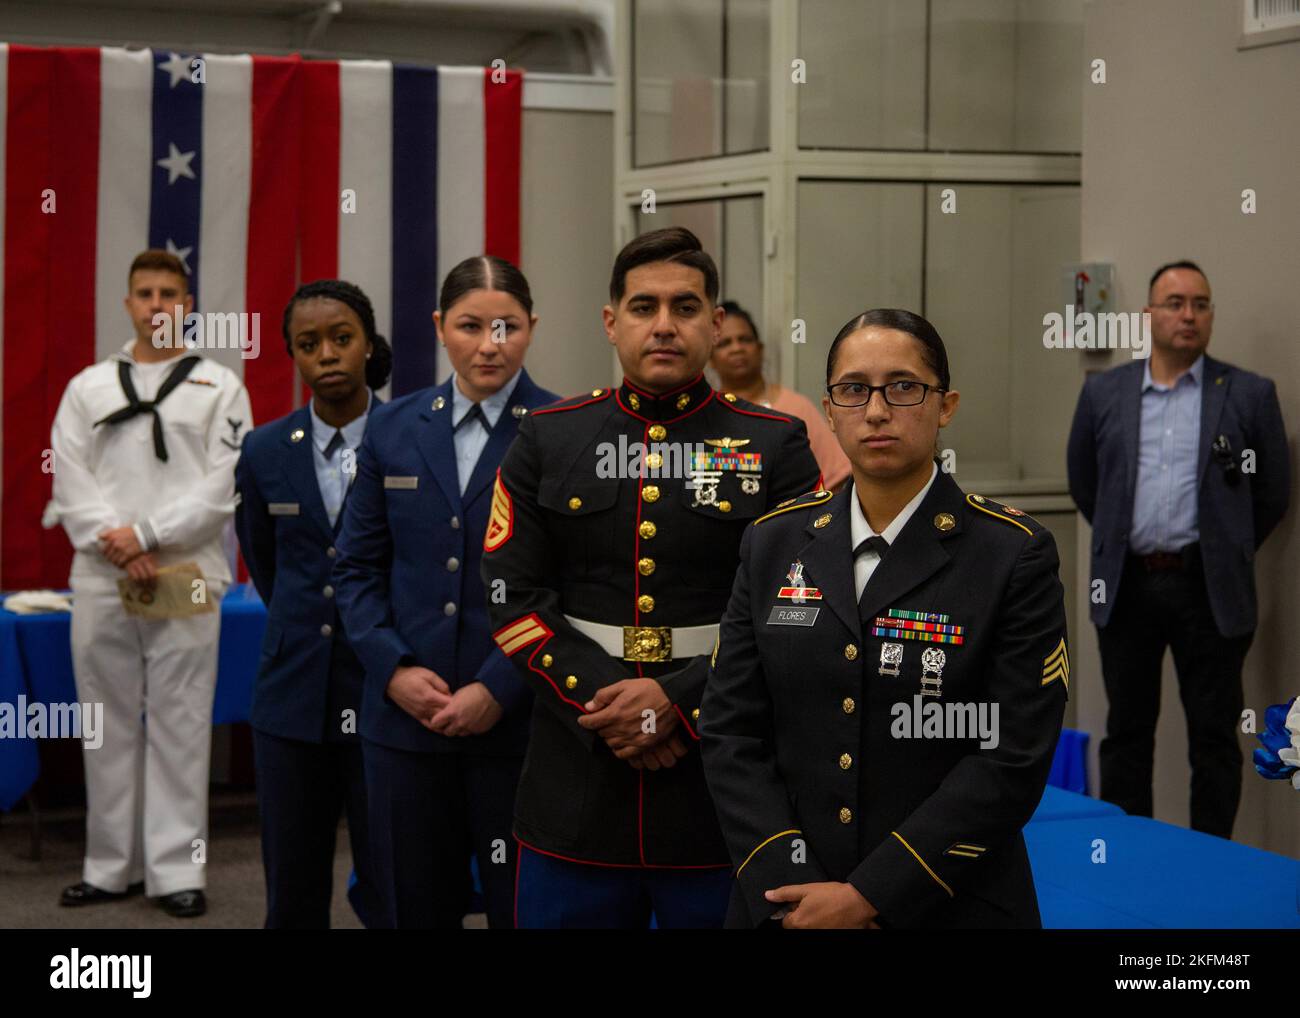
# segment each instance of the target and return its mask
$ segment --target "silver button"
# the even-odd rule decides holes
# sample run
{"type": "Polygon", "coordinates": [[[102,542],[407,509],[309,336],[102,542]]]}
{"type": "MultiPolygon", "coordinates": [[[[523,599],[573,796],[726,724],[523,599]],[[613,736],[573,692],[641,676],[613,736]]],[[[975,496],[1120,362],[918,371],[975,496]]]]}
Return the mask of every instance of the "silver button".
{"type": "Polygon", "coordinates": [[[331,636],[333,631],[331,624],[325,624],[321,626],[320,632],[322,636],[327,637],[331,636]]]}
{"type": "Polygon", "coordinates": [[[326,585],[322,591],[324,597],[328,598],[332,598],[335,592],[332,585],[326,585]]]}
{"type": "Polygon", "coordinates": [[[453,516],[450,521],[450,525],[452,529],[460,529],[460,522],[458,517],[453,516]]]}
{"type": "Polygon", "coordinates": [[[331,546],[326,549],[327,557],[331,558],[335,558],[337,554],[336,547],[331,546]]]}
{"type": "Polygon", "coordinates": [[[453,616],[457,610],[457,605],[453,602],[448,602],[444,607],[444,614],[447,616],[453,616]]]}
{"type": "Polygon", "coordinates": [[[446,564],[446,568],[453,573],[459,569],[460,563],[456,557],[450,557],[446,564]]]}

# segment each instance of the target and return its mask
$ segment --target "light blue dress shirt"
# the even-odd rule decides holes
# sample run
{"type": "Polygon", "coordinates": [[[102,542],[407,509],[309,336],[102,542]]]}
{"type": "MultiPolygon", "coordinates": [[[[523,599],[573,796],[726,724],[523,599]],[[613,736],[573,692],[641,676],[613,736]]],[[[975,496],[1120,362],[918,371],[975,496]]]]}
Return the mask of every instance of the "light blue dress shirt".
{"type": "Polygon", "coordinates": [[[1129,547],[1134,554],[1144,555],[1159,551],[1172,553],[1198,540],[1197,482],[1204,362],[1203,354],[1172,386],[1161,386],[1152,381],[1149,359],[1145,364],[1142,388],[1138,464],[1129,547]]]}
{"type": "MultiPolygon", "coordinates": [[[[452,422],[460,494],[464,494],[475,466],[489,438],[489,432],[478,419],[467,423],[463,428],[455,428],[475,404],[459,388],[457,376],[453,372],[452,383],[452,422]]],[[[519,380],[520,370],[496,392],[482,400],[480,405],[491,427],[495,428],[519,380]]]]}
{"type": "Polygon", "coordinates": [[[312,430],[313,458],[318,485],[331,526],[335,525],[349,486],[355,474],[356,452],[364,436],[366,421],[373,404],[373,392],[370,392],[366,411],[342,428],[343,444],[327,459],[325,453],[338,429],[322,420],[316,413],[313,399],[309,402],[312,430]],[[351,470],[346,472],[344,449],[351,450],[352,455],[346,458],[351,470]]]}

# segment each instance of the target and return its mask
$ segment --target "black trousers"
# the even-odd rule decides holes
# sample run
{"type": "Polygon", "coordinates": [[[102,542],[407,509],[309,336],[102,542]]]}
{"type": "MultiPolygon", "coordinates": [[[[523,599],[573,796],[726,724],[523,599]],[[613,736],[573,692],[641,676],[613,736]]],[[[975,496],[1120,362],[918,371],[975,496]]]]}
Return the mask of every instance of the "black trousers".
{"type": "Polygon", "coordinates": [[[1242,757],[1238,733],[1243,704],[1242,667],[1254,633],[1232,638],[1221,636],[1213,619],[1199,556],[1192,555],[1185,569],[1150,572],[1136,559],[1127,560],[1110,623],[1098,630],[1104,682],[1109,704],[1105,737],[1100,746],[1101,798],[1118,805],[1131,815],[1151,816],[1154,745],[1161,690],[1161,665],[1166,647],[1172,650],[1187,727],[1191,773],[1190,824],[1193,829],[1230,839],[1240,797],[1242,757]]]}
{"type": "Polygon", "coordinates": [[[390,925],[400,929],[460,928],[472,895],[470,856],[475,855],[490,929],[512,929],[517,846],[512,833],[514,797],[523,763],[523,757],[404,751],[363,739],[374,859],[390,925]]]}
{"type": "Polygon", "coordinates": [[[371,860],[362,755],[360,741],[313,743],[285,738],[254,730],[254,742],[258,800],[262,826],[262,852],[267,885],[267,928],[328,929],[334,873],[335,842],[340,816],[346,809],[356,882],[347,894],[354,910],[367,927],[378,925],[384,914],[371,860]]]}

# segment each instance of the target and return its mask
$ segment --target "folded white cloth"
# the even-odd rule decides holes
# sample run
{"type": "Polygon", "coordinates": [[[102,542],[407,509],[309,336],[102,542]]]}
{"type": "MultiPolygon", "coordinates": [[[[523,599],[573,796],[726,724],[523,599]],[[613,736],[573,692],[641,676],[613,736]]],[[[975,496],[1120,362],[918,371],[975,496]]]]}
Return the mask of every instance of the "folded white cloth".
{"type": "Polygon", "coordinates": [[[23,591],[8,595],[4,600],[4,608],[12,613],[24,615],[53,612],[71,612],[71,596],[51,590],[39,590],[23,591]]]}

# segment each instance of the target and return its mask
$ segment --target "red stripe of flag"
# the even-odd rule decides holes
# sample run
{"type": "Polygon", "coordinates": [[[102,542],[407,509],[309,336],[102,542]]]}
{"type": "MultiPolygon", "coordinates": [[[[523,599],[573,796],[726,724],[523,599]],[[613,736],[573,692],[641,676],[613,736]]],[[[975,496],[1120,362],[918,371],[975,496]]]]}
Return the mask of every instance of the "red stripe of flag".
{"type": "MultiPolygon", "coordinates": [[[[339,177],[340,145],[340,64],[336,61],[306,61],[301,65],[303,109],[307,112],[302,122],[301,179],[299,187],[300,277],[302,283],[324,278],[336,278],[338,273],[339,217],[341,213],[341,185],[339,177]]],[[[302,397],[307,400],[311,392],[304,383],[302,397]]]]}
{"type": "Polygon", "coordinates": [[[4,477],[0,572],[7,588],[65,585],[72,551],[62,530],[42,531],[39,520],[51,494],[52,476],[41,470],[54,416],[69,379],[95,359],[94,306],[100,99],[100,50],[83,48],[44,49],[11,45],[9,59],[5,255],[4,433],[3,472],[4,477]],[[54,212],[43,212],[46,189],[53,191],[54,212]]]}
{"type": "Polygon", "coordinates": [[[519,71],[507,71],[505,82],[493,82],[491,68],[484,68],[485,148],[485,253],[503,258],[518,266],[520,259],[520,201],[521,121],[523,74],[519,71]]]}
{"type": "Polygon", "coordinates": [[[295,290],[301,146],[301,61],[296,57],[253,57],[252,106],[252,140],[246,286],[247,312],[260,313],[265,337],[259,356],[245,361],[244,382],[250,396],[255,423],[265,423],[292,410],[293,363],[277,340],[283,309],[295,290]]]}

